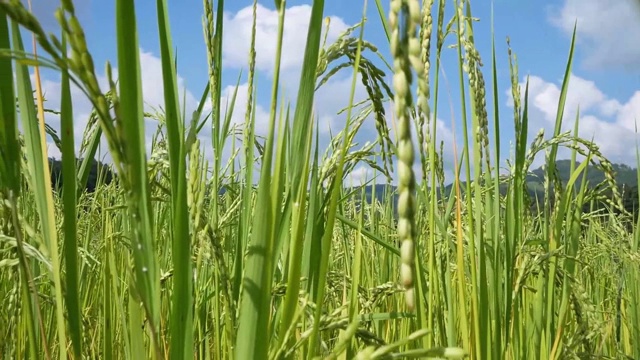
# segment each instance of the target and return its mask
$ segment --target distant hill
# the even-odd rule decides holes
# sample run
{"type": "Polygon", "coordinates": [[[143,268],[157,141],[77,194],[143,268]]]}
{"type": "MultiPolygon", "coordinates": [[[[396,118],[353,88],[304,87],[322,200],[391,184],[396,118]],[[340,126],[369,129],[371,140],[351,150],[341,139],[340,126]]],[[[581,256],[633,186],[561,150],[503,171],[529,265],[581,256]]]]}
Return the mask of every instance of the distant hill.
{"type": "MultiPolygon", "coordinates": [[[[615,180],[619,188],[623,194],[623,201],[627,210],[636,212],[639,207],[638,202],[638,185],[636,169],[623,164],[612,164],[615,174],[615,180]]],[[[534,199],[538,198],[540,200],[544,199],[544,177],[547,169],[540,167],[530,172],[526,179],[529,195],[534,199]]],[[[385,200],[385,190],[393,192],[392,198],[394,202],[397,200],[396,187],[388,184],[367,185],[365,189],[367,201],[370,201],[374,192],[377,199],[381,201],[385,200]]],[[[586,174],[589,188],[593,188],[605,180],[605,176],[603,171],[592,165],[586,167],[586,174]]],[[[570,169],[571,167],[571,160],[560,160],[556,162],[556,167],[560,181],[565,186],[569,180],[571,175],[570,169]]],[[[445,187],[445,197],[450,194],[453,186],[450,184],[445,187]]],[[[577,184],[581,184],[584,172],[578,176],[577,184]]],[[[501,192],[506,194],[507,186],[501,186],[501,192]]],[[[464,192],[464,181],[461,188],[464,192]]],[[[576,161],[576,167],[581,163],[576,161]]]]}
{"type": "MultiPolygon", "coordinates": [[[[640,206],[638,202],[638,185],[636,169],[623,164],[612,164],[615,174],[615,179],[621,191],[625,208],[633,213],[637,213],[640,206]]],[[[385,202],[390,195],[394,210],[397,199],[397,190],[396,186],[389,184],[366,185],[365,190],[366,201],[370,202],[374,195],[381,202],[385,202]]],[[[103,176],[105,183],[109,185],[115,178],[115,173],[111,172],[108,166],[98,161],[93,161],[85,189],[88,193],[95,191],[99,173],[103,176]]],[[[529,195],[534,199],[544,200],[544,183],[545,169],[540,167],[530,172],[526,179],[529,195]]],[[[63,184],[62,171],[62,161],[50,158],[49,163],[51,171],[51,179],[54,189],[61,189],[63,184]]],[[[588,185],[591,188],[605,180],[604,173],[593,165],[589,165],[586,170],[588,185]]],[[[564,186],[570,178],[570,160],[558,160],[556,164],[559,178],[564,186]]],[[[452,184],[446,186],[444,190],[445,196],[449,195],[452,189],[452,184]]],[[[584,173],[578,177],[577,185],[581,183],[584,173]]],[[[359,190],[353,188],[355,197],[359,197],[359,190]]],[[[506,186],[501,186],[501,193],[506,193],[506,186]]],[[[461,191],[464,191],[464,183],[462,183],[461,191]]],[[[224,193],[226,189],[222,188],[220,193],[224,193]]],[[[576,166],[581,163],[576,162],[576,166]]]]}
{"type": "MultiPolygon", "coordinates": [[[[623,164],[611,164],[615,173],[615,179],[618,186],[624,186],[627,188],[637,186],[637,174],[635,169],[623,164]]],[[[592,165],[589,165],[586,170],[587,181],[591,187],[595,186],[605,180],[604,172],[592,165]]],[[[570,170],[571,163],[570,160],[560,160],[555,163],[559,178],[563,185],[567,183],[571,175],[570,170]]],[[[536,188],[543,185],[544,181],[544,177],[546,170],[541,167],[534,170],[527,176],[526,180],[531,188],[536,188]]],[[[578,175],[577,184],[581,183],[584,176],[584,172],[578,175]]],[[[581,163],[576,161],[576,167],[581,163]]]]}
{"type": "MultiPolygon", "coordinates": [[[[115,175],[106,164],[94,160],[91,166],[85,189],[88,193],[94,192],[98,181],[98,176],[101,175],[105,184],[110,184],[115,177],[115,175]]],[[[62,189],[64,179],[62,175],[62,161],[54,158],[49,158],[49,163],[51,174],[51,182],[54,189],[58,190],[62,189]]],[[[82,160],[77,158],[77,167],[79,168],[82,160]]]]}

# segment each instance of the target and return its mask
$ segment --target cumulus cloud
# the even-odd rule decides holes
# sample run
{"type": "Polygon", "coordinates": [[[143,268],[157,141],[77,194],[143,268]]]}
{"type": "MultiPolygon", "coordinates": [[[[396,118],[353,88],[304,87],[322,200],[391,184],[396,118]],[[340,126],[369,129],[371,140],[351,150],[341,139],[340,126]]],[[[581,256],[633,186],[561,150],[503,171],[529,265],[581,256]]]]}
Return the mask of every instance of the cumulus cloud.
{"type": "MultiPolygon", "coordinates": [[[[223,67],[238,68],[245,67],[248,62],[249,49],[251,42],[253,15],[252,6],[247,6],[234,14],[224,13],[225,29],[223,41],[223,67]]],[[[283,44],[281,60],[281,71],[296,70],[302,63],[305,49],[311,9],[309,5],[290,6],[286,11],[286,17],[283,35],[283,44]]],[[[278,12],[274,9],[269,9],[258,3],[257,7],[256,34],[256,69],[271,73],[275,65],[278,24],[278,12]]],[[[348,26],[340,17],[330,16],[331,22],[326,41],[331,44],[348,26]]]]}
{"type": "Polygon", "coordinates": [[[346,179],[347,185],[359,186],[365,183],[373,178],[373,171],[369,166],[359,165],[354,168],[349,174],[346,179]]]}
{"type": "MultiPolygon", "coordinates": [[[[161,59],[150,52],[140,49],[141,75],[144,111],[153,112],[164,106],[164,90],[161,72],[161,59]]],[[[93,106],[86,96],[73,82],[71,88],[74,116],[74,136],[76,143],[76,153],[80,148],[83,134],[87,125],[93,106]]],[[[59,109],[61,99],[60,92],[61,81],[48,78],[41,81],[42,86],[46,101],[45,107],[51,109],[59,109]]],[[[178,76],[179,99],[186,110],[186,114],[191,114],[197,107],[196,97],[187,89],[184,78],[178,76]]],[[[157,128],[157,121],[150,119],[145,119],[145,128],[148,152],[150,150],[152,137],[157,128]]],[[[46,114],[46,120],[48,124],[59,132],[60,126],[59,116],[52,114],[46,114]]],[[[108,87],[108,82],[105,74],[98,74],[99,85],[104,92],[108,87]]],[[[50,156],[59,157],[60,153],[53,143],[49,141],[50,156]]],[[[100,143],[106,154],[108,148],[105,140],[100,143]]],[[[113,77],[117,82],[118,70],[113,68],[113,77]]],[[[35,76],[31,75],[31,80],[35,87],[35,76]]]]}
{"type": "MultiPolygon", "coordinates": [[[[611,98],[601,91],[594,82],[572,74],[570,80],[563,119],[563,131],[570,131],[574,128],[576,116],[580,110],[579,127],[578,135],[587,140],[593,140],[607,158],[612,161],[632,165],[636,165],[635,147],[639,137],[635,130],[638,112],[640,108],[640,90],[626,101],[611,98]]],[[[539,128],[543,128],[548,139],[553,133],[561,84],[549,82],[538,76],[531,76],[529,80],[529,101],[530,141],[539,128]]],[[[568,150],[564,150],[560,157],[569,155],[568,150]]],[[[538,166],[543,161],[542,157],[534,166],[538,166]]],[[[520,85],[524,88],[524,80],[520,85]]]]}
{"type": "MultiPolygon", "coordinates": [[[[569,81],[569,87],[565,107],[564,117],[574,119],[579,107],[581,113],[595,112],[602,116],[611,116],[617,112],[621,105],[617,100],[608,98],[597,86],[594,82],[572,74],[569,81]]],[[[558,84],[547,82],[539,77],[534,76],[530,78],[529,87],[531,104],[538,108],[544,114],[543,119],[549,123],[554,124],[557,111],[558,100],[560,96],[561,90],[558,84]]],[[[567,122],[565,126],[572,128],[567,122]]],[[[524,86],[523,82],[520,86],[524,86]]]]}
{"type": "Polygon", "coordinates": [[[593,67],[619,67],[636,69],[640,58],[640,49],[637,45],[637,40],[640,36],[640,3],[636,0],[619,0],[613,1],[591,0],[563,0],[562,5],[549,8],[549,13],[548,17],[551,23],[570,35],[577,20],[578,41],[585,45],[587,51],[585,65],[593,67]]]}
{"type": "MultiPolygon", "coordinates": [[[[294,106],[302,67],[311,10],[309,4],[287,7],[283,38],[283,44],[281,63],[281,94],[283,99],[290,102],[294,106]]],[[[313,114],[318,116],[318,125],[321,132],[325,136],[343,129],[346,121],[346,114],[338,114],[348,103],[351,89],[352,77],[352,70],[348,68],[336,74],[315,93],[313,114]]],[[[248,6],[235,13],[225,13],[225,35],[223,41],[223,65],[225,70],[247,68],[252,24],[252,7],[248,6]]],[[[257,8],[256,37],[256,67],[258,74],[265,75],[269,81],[273,80],[273,69],[275,64],[278,21],[278,12],[259,4],[257,8]]],[[[328,31],[323,30],[323,40],[326,31],[327,46],[334,42],[342,32],[350,26],[338,16],[329,16],[330,24],[328,31]]],[[[358,75],[354,100],[357,102],[365,99],[367,95],[358,75]]],[[[260,92],[258,102],[269,101],[268,92],[260,92]]]]}
{"type": "MultiPolygon", "coordinates": [[[[315,94],[315,111],[320,115],[318,126],[321,133],[326,135],[332,132],[335,133],[344,129],[346,123],[347,115],[346,111],[339,114],[348,104],[351,93],[352,81],[352,72],[345,72],[339,75],[322,85],[315,94]]],[[[354,97],[354,104],[367,98],[367,94],[365,89],[361,82],[361,76],[358,74],[354,97]]],[[[365,128],[373,129],[373,123],[374,119],[370,116],[366,124],[365,128]]],[[[354,108],[352,116],[358,115],[354,108]]]]}
{"type": "MultiPolygon", "coordinates": [[[[231,124],[242,126],[245,123],[247,111],[248,95],[248,91],[249,87],[248,83],[237,85],[230,85],[223,89],[221,100],[221,113],[223,117],[229,112],[231,115],[231,124]],[[234,93],[235,95],[235,102],[234,99],[234,93]]],[[[264,135],[268,132],[269,118],[269,113],[264,107],[259,104],[256,104],[253,110],[255,114],[255,132],[260,135],[264,135]]],[[[210,100],[206,108],[210,108],[210,100]]]]}

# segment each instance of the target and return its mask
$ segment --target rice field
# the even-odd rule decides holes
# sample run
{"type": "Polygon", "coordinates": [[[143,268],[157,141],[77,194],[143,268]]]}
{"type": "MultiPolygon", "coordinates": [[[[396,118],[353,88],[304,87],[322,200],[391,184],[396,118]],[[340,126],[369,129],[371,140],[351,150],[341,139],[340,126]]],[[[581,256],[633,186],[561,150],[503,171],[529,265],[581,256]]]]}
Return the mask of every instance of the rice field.
{"type": "Polygon", "coordinates": [[[623,207],[611,162],[603,156],[597,145],[573,132],[561,132],[565,103],[576,38],[567,47],[567,61],[554,134],[545,134],[529,126],[527,86],[520,87],[516,54],[479,53],[474,42],[472,13],[469,0],[378,0],[362,5],[376,8],[380,17],[364,19],[327,44],[324,0],[313,1],[297,97],[291,103],[279,85],[286,0],[274,0],[279,17],[267,134],[256,133],[256,3],[251,48],[247,55],[248,97],[244,124],[234,125],[222,101],[222,49],[225,1],[203,0],[203,31],[209,71],[197,111],[187,115],[178,85],[167,0],[156,0],[164,99],[161,113],[144,112],[135,1],[116,0],[117,53],[106,67],[108,88],[100,88],[95,64],[72,0],[62,0],[56,13],[61,35],[48,35],[27,5],[18,0],[0,0],[0,269],[0,359],[396,359],[400,358],[483,359],[640,359],[640,257],[637,219],[623,207]],[[447,179],[435,120],[443,95],[440,56],[447,42],[456,44],[457,72],[463,147],[454,149],[457,161],[453,179],[447,179]],[[313,94],[338,71],[352,73],[351,95],[344,105],[344,124],[326,149],[319,146],[313,94]],[[79,88],[94,106],[78,153],[75,147],[72,85],[79,88]],[[514,108],[511,114],[498,112],[497,62],[510,64],[514,108]],[[526,177],[538,156],[545,157],[544,200],[535,203],[527,191],[526,177]],[[51,68],[61,74],[60,104],[44,103],[39,71],[51,68]],[[46,141],[55,135],[61,154],[63,182],[52,186],[46,141]],[[99,166],[95,189],[85,191],[100,142],[108,145],[110,172],[99,166]],[[381,22],[387,34],[389,54],[363,39],[370,22],[381,22]],[[358,163],[374,169],[376,186],[353,186],[346,180],[358,163]],[[560,148],[571,149],[571,177],[560,183],[555,167],[560,148]],[[506,123],[516,131],[509,163],[503,163],[499,140],[506,123]],[[364,123],[374,122],[378,137],[361,146],[353,140],[364,123]],[[159,123],[149,152],[145,139],[145,118],[159,123]],[[605,173],[602,184],[587,184],[589,164],[605,173]],[[44,122],[49,107],[60,115],[60,129],[50,129],[44,122]],[[366,88],[367,99],[354,97],[359,81],[366,88]],[[211,143],[202,143],[200,134],[211,131],[211,143]],[[387,67],[378,66],[377,55],[385,59],[387,67]],[[226,147],[232,150],[228,160],[222,156],[226,147]]]}

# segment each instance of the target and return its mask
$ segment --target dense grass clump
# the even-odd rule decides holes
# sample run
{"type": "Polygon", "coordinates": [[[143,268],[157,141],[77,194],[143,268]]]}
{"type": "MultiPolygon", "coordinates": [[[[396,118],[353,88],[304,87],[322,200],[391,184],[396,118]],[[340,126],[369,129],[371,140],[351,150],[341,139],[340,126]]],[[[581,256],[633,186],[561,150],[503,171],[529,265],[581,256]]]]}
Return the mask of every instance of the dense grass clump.
{"type": "Polygon", "coordinates": [[[423,0],[390,0],[388,14],[380,0],[375,3],[389,40],[388,54],[364,40],[365,19],[328,45],[323,38],[324,0],[313,1],[299,88],[294,105],[280,95],[279,82],[286,0],[275,0],[279,25],[267,134],[255,133],[255,15],[248,65],[249,99],[243,124],[235,126],[221,101],[224,1],[203,0],[203,29],[209,66],[200,103],[195,113],[186,115],[180,97],[166,0],[156,1],[164,94],[163,113],[149,114],[143,111],[135,2],[116,0],[118,80],[106,63],[107,89],[102,89],[72,0],[63,0],[56,13],[61,36],[45,34],[36,17],[18,0],[0,0],[0,219],[0,358],[201,359],[387,359],[404,358],[539,359],[589,359],[640,358],[640,261],[638,225],[623,203],[613,166],[592,143],[573,134],[560,132],[576,36],[571,42],[554,134],[540,133],[528,144],[528,87],[520,88],[515,57],[509,49],[514,111],[505,122],[498,111],[497,54],[492,50],[487,72],[474,42],[470,1],[423,0]],[[459,82],[463,146],[457,153],[454,182],[447,185],[437,131],[440,59],[449,38],[455,45],[459,82]],[[346,126],[321,150],[313,94],[337,73],[352,70],[352,90],[342,115],[346,126]],[[44,138],[56,133],[46,126],[39,71],[44,66],[62,74],[59,105],[61,128],[54,140],[62,154],[61,162],[49,162],[44,138]],[[75,151],[72,82],[79,87],[94,106],[78,155],[75,151]],[[347,176],[360,163],[372,167],[381,183],[396,179],[399,186],[350,187],[347,176]],[[506,174],[501,169],[500,126],[512,122],[516,138],[506,174]],[[366,121],[375,121],[377,140],[359,147],[353,139],[366,121]],[[96,174],[94,161],[101,139],[109,146],[110,167],[96,174]],[[145,141],[145,118],[155,117],[159,124],[149,153],[145,141]],[[25,52],[20,29],[30,31],[43,54],[25,52]],[[556,161],[560,146],[572,150],[569,162],[556,161]],[[531,163],[544,154],[546,166],[532,173],[531,163]],[[367,92],[366,99],[354,98],[359,78],[367,92]],[[211,131],[211,144],[200,143],[202,131],[211,131]],[[372,60],[379,55],[388,62],[386,69],[372,60]],[[208,162],[204,148],[213,149],[214,159],[208,162]],[[531,174],[539,180],[531,192],[531,174]],[[209,99],[213,110],[203,113],[209,99]],[[596,168],[602,177],[588,176],[596,168]]]}

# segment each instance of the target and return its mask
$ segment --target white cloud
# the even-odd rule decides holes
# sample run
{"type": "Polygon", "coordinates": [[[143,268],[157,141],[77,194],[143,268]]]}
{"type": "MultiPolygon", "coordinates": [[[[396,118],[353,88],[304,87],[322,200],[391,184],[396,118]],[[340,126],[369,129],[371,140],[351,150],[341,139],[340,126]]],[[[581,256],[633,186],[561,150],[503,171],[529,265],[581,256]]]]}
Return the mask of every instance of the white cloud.
{"type": "MultiPolygon", "coordinates": [[[[314,111],[320,115],[318,126],[321,134],[328,135],[330,132],[335,133],[343,130],[346,125],[347,111],[337,114],[349,105],[353,78],[350,70],[337,75],[317,90],[314,99],[315,104],[314,111]]],[[[357,103],[368,98],[367,92],[361,82],[361,76],[358,74],[354,97],[354,103],[357,103]]],[[[374,119],[371,115],[363,127],[368,128],[373,128],[373,123],[374,119]]],[[[356,118],[358,111],[354,108],[351,115],[356,118]]]]}
{"type": "MultiPolygon", "coordinates": [[[[164,104],[164,91],[160,58],[147,51],[140,49],[140,55],[142,90],[145,111],[154,112],[154,108],[159,110],[164,104]]],[[[74,135],[76,146],[76,154],[79,150],[83,134],[93,107],[91,103],[83,92],[72,83],[71,88],[74,116],[74,135]]],[[[59,109],[61,100],[60,93],[60,81],[48,79],[43,79],[41,82],[46,101],[45,107],[51,109],[59,109]]],[[[178,75],[179,98],[181,106],[186,106],[185,114],[189,115],[197,108],[197,101],[194,95],[186,89],[185,80],[178,75]],[[184,97],[186,103],[182,103],[184,97]]],[[[150,151],[152,137],[157,128],[156,120],[145,119],[145,129],[147,144],[147,151],[150,151]]],[[[58,115],[46,114],[47,123],[59,133],[60,129],[60,120],[58,115]]],[[[106,75],[98,74],[98,82],[104,92],[108,87],[106,75]]],[[[59,157],[59,152],[53,143],[49,141],[50,156],[59,157]]],[[[101,140],[102,152],[106,153],[108,149],[105,139],[101,140]]],[[[114,67],[113,71],[114,81],[117,81],[118,69],[114,67]]],[[[35,87],[35,76],[31,75],[31,80],[35,87]]]]}
{"type": "MultiPolygon", "coordinates": [[[[595,83],[572,74],[570,80],[564,114],[562,131],[572,131],[575,125],[575,119],[579,106],[580,114],[578,134],[582,139],[594,141],[606,158],[614,162],[624,163],[632,166],[636,164],[635,147],[637,142],[640,138],[635,131],[636,117],[640,110],[640,90],[624,102],[609,97],[600,90],[595,83]]],[[[553,133],[561,85],[547,81],[537,76],[530,76],[529,81],[529,101],[530,105],[529,120],[529,142],[534,138],[538,129],[545,128],[545,138],[550,138],[553,133]]],[[[562,150],[559,158],[567,157],[569,150],[562,150]]],[[[540,156],[534,166],[538,166],[545,160],[540,156]]],[[[523,89],[525,82],[520,84],[523,89]]]]}
{"type": "MultiPolygon", "coordinates": [[[[228,111],[231,111],[231,123],[242,127],[246,120],[247,105],[248,99],[248,83],[237,85],[230,85],[223,89],[221,100],[221,115],[224,119],[228,111]],[[233,108],[231,108],[234,92],[235,94],[235,100],[233,108]]],[[[253,110],[255,113],[255,132],[259,135],[266,135],[269,127],[269,112],[259,104],[256,104],[253,110]]]]}
{"type": "MultiPolygon", "coordinates": [[[[311,9],[309,5],[290,6],[286,11],[281,62],[280,89],[280,98],[289,102],[294,110],[307,38],[311,9]]],[[[335,75],[315,93],[313,115],[318,115],[318,126],[322,135],[326,136],[331,132],[335,133],[342,130],[346,123],[346,113],[338,114],[338,112],[348,105],[353,74],[351,69],[344,69],[335,75]]],[[[227,69],[247,68],[253,18],[252,7],[248,6],[233,14],[225,13],[225,33],[223,41],[223,66],[227,69]]],[[[267,8],[259,4],[257,8],[256,37],[256,68],[258,73],[265,75],[272,81],[276,55],[276,42],[278,27],[278,14],[276,10],[267,8]]],[[[348,26],[341,18],[329,15],[330,21],[326,42],[327,46],[334,42],[348,26]]],[[[366,98],[366,92],[358,76],[354,101],[357,102],[366,98]]],[[[270,98],[270,92],[259,92],[258,101],[266,106],[270,98]]],[[[257,128],[263,127],[266,132],[266,126],[257,119],[257,128]]],[[[326,28],[324,28],[322,40],[324,38],[326,28]]]]}
{"type": "MultiPolygon", "coordinates": [[[[164,90],[162,72],[162,63],[160,58],[147,51],[141,49],[140,54],[142,88],[142,92],[144,97],[145,105],[158,106],[164,104],[164,90]]],[[[197,108],[198,101],[193,94],[188,89],[184,79],[178,74],[177,83],[179,92],[178,97],[182,106],[186,106],[187,114],[189,114],[197,108]],[[182,104],[183,97],[186,100],[185,104],[182,104]]],[[[144,106],[148,110],[148,106],[144,106]]]]}
{"type": "Polygon", "coordinates": [[[549,9],[549,21],[569,35],[573,32],[574,25],[577,19],[578,41],[586,45],[587,55],[585,65],[595,67],[619,66],[629,68],[637,69],[637,65],[640,60],[640,49],[637,45],[637,40],[640,36],[640,3],[636,0],[618,0],[614,1],[592,0],[564,0],[561,7],[553,7],[549,9]]]}
{"type": "MultiPolygon", "coordinates": [[[[615,99],[607,99],[605,94],[599,90],[594,82],[579,77],[572,74],[569,81],[569,87],[565,107],[564,118],[573,120],[579,107],[581,113],[592,111],[596,111],[602,115],[610,115],[616,112],[620,105],[615,99]]],[[[530,78],[529,86],[530,96],[530,104],[541,110],[544,114],[544,120],[553,124],[555,121],[561,89],[558,85],[544,81],[542,78],[534,76],[530,78]]]]}
{"type": "MultiPolygon", "coordinates": [[[[225,13],[224,18],[225,29],[223,37],[223,66],[231,68],[247,67],[250,49],[253,17],[252,6],[248,6],[233,14],[225,13]]],[[[281,62],[281,71],[296,69],[302,64],[306,42],[311,10],[309,5],[291,6],[286,9],[281,62]]],[[[278,27],[278,12],[274,9],[269,9],[258,3],[257,7],[256,34],[255,48],[256,52],[256,65],[257,69],[271,74],[275,65],[276,53],[276,43],[278,27]]],[[[327,43],[332,43],[347,26],[343,20],[332,15],[328,36],[327,43]]]]}
{"type": "Polygon", "coordinates": [[[636,91],[631,97],[625,104],[619,106],[618,111],[616,115],[616,121],[627,129],[631,131],[635,131],[639,119],[638,116],[640,113],[640,91],[636,91]]]}
{"type": "Polygon", "coordinates": [[[358,165],[350,172],[346,179],[346,185],[348,186],[352,185],[357,186],[361,185],[372,179],[373,175],[373,171],[370,167],[363,165],[358,165]]]}

